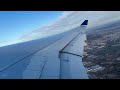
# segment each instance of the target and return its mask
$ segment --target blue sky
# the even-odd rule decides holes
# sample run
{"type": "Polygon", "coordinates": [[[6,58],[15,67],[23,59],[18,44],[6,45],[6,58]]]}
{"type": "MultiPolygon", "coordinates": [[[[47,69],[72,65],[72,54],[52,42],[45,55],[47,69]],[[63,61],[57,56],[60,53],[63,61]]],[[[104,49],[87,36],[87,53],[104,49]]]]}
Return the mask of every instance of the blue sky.
{"type": "Polygon", "coordinates": [[[25,32],[31,31],[35,29],[39,28],[47,24],[50,24],[54,22],[62,13],[62,11],[0,11],[0,43],[4,43],[5,42],[14,40],[20,37],[22,33],[23,34],[25,32]]]}

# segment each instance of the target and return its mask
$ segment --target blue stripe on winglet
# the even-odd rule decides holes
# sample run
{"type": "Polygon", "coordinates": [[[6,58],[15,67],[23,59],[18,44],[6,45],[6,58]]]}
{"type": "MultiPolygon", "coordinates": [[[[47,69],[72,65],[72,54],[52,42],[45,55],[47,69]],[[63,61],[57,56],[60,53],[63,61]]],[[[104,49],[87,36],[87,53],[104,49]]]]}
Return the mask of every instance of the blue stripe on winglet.
{"type": "Polygon", "coordinates": [[[80,25],[87,25],[88,24],[88,20],[86,20],[80,25]]]}

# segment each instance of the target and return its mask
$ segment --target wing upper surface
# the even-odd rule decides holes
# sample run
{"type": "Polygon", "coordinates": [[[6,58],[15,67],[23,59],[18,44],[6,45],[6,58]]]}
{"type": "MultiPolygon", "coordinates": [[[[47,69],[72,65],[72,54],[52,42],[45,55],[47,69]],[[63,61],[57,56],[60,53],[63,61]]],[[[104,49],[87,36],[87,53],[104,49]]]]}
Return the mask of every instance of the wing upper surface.
{"type": "MultiPolygon", "coordinates": [[[[72,32],[67,33],[65,34],[50,38],[41,40],[42,41],[35,41],[26,43],[22,43],[17,45],[10,46],[2,48],[0,52],[3,53],[1,52],[5,53],[6,52],[2,50],[8,50],[6,49],[11,48],[11,50],[9,50],[14,52],[10,54],[14,57],[11,58],[11,57],[3,58],[3,61],[1,58],[0,71],[0,78],[21,78],[28,79],[26,78],[37,79],[46,79],[48,78],[53,79],[51,78],[56,79],[60,78],[61,72],[61,60],[59,55],[61,50],[67,45],[69,45],[63,50],[66,52],[75,53],[73,54],[78,54],[82,55],[83,51],[85,36],[84,34],[80,33],[80,29],[81,30],[85,29],[85,27],[80,27],[78,28],[72,32]],[[15,48],[18,48],[19,46],[19,51],[15,48]],[[24,58],[26,55],[28,55],[28,57],[24,58]],[[21,61],[18,59],[23,58],[21,61]],[[81,47],[81,49],[77,50],[77,49],[81,47]],[[75,40],[72,39],[75,38],[75,40]],[[33,54],[30,53],[32,52],[33,54]],[[72,45],[72,49],[71,47],[72,45]],[[20,58],[19,56],[20,54],[20,58]],[[24,49],[25,48],[27,49],[24,49]]],[[[70,64],[71,65],[67,64],[69,66],[75,65],[73,63],[77,63],[75,62],[74,62],[70,64]]],[[[69,56],[71,61],[72,61],[73,56],[69,56]]],[[[81,61],[82,62],[82,60],[79,62],[79,65],[83,65],[80,63],[81,61]]],[[[76,61],[80,59],[73,57],[76,58],[76,61]]],[[[72,77],[74,78],[76,76],[72,76],[71,79],[72,77]]],[[[65,71],[66,70],[64,66],[63,65],[65,71]]],[[[7,55],[4,54],[2,55],[5,55],[4,57],[7,55]]],[[[69,68],[70,69],[72,67],[69,67],[69,68]]],[[[64,53],[63,57],[65,55],[64,53]]],[[[81,67],[85,68],[83,66],[81,67]]],[[[66,68],[68,68],[67,66],[66,68]]],[[[80,70],[82,70],[81,68],[80,70]]],[[[77,73],[76,75],[78,75],[77,73]]],[[[68,58],[68,55],[67,56],[68,58]]]]}

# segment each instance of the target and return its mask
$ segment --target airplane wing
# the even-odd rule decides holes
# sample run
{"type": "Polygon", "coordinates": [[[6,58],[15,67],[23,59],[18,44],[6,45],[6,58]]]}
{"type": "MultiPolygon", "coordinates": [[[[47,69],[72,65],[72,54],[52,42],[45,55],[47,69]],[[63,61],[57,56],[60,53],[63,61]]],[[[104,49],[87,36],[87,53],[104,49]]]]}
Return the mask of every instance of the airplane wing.
{"type": "Polygon", "coordinates": [[[88,23],[88,20],[85,20],[78,28],[72,31],[68,32],[52,37],[30,41],[31,42],[26,42],[13,45],[11,45],[3,47],[0,48],[0,79],[88,79],[87,71],[86,70],[82,62],[83,51],[85,43],[84,41],[86,40],[86,35],[84,32],[85,29],[88,23]]]}

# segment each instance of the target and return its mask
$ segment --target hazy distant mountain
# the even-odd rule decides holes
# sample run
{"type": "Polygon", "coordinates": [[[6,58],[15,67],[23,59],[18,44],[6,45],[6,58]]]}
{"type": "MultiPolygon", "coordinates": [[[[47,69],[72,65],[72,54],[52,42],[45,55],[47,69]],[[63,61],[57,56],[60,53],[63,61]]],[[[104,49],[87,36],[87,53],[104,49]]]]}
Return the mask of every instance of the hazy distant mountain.
{"type": "Polygon", "coordinates": [[[110,30],[108,31],[112,30],[113,31],[114,30],[115,32],[115,30],[120,28],[120,20],[116,20],[118,21],[109,22],[105,24],[91,28],[89,28],[86,32],[89,34],[94,34],[98,32],[99,34],[100,32],[103,33],[105,31],[110,30]]]}

